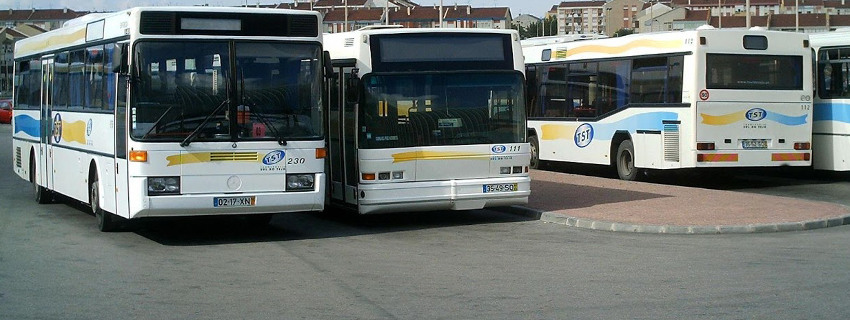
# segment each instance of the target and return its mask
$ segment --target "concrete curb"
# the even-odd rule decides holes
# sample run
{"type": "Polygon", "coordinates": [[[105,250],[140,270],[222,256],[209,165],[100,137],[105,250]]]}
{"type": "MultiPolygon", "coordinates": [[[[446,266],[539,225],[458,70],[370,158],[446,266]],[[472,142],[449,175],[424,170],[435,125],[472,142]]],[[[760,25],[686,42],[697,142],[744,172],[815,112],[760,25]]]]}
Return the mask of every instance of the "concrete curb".
{"type": "Polygon", "coordinates": [[[850,224],[850,214],[838,217],[797,222],[739,225],[717,225],[713,226],[699,225],[689,226],[667,225],[647,225],[602,221],[584,218],[578,218],[552,212],[547,212],[520,206],[495,208],[496,210],[540,220],[544,222],[560,224],[568,226],[586,229],[619,232],[647,233],[658,234],[739,234],[797,231],[811,230],[850,224]]]}

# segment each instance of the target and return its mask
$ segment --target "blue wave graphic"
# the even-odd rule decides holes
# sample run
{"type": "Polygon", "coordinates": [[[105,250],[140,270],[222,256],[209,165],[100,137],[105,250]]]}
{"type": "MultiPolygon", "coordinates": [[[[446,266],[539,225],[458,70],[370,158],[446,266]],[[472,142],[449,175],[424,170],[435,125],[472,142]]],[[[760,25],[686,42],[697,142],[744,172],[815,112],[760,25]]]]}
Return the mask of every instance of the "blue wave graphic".
{"type": "Polygon", "coordinates": [[[773,121],[782,124],[792,126],[802,125],[807,123],[807,115],[795,116],[790,116],[774,112],[768,112],[765,119],[773,121]]]}
{"type": "Polygon", "coordinates": [[[850,123],[850,104],[844,103],[815,103],[813,111],[813,121],[835,121],[839,122],[850,123]]]}
{"type": "Polygon", "coordinates": [[[15,115],[14,122],[15,133],[22,132],[32,137],[36,138],[40,137],[39,126],[39,120],[35,119],[28,115],[15,115]]]}
{"type": "Polygon", "coordinates": [[[663,127],[662,120],[678,120],[678,114],[673,112],[652,112],[632,116],[613,123],[593,123],[594,136],[602,140],[611,140],[615,132],[619,130],[627,130],[631,133],[634,133],[638,130],[645,130],[662,131],[663,127]]]}

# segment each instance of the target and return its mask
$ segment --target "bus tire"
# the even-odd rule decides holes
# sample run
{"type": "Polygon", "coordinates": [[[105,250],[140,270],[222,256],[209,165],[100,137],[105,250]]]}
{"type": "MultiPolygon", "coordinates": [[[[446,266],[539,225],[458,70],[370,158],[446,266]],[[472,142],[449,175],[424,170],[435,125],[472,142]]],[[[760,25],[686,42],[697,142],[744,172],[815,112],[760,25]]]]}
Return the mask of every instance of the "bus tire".
{"type": "Polygon", "coordinates": [[[633,181],[637,179],[638,171],[634,164],[634,147],[631,140],[623,140],[620,144],[617,150],[615,164],[618,176],[620,179],[628,181],[633,181]]]}
{"type": "Polygon", "coordinates": [[[40,186],[36,180],[36,172],[35,163],[31,157],[30,166],[30,170],[29,172],[30,176],[30,180],[33,186],[35,199],[37,203],[42,204],[47,204],[52,202],[53,196],[51,192],[47,188],[40,186]]]}
{"type": "Polygon", "coordinates": [[[539,142],[537,137],[533,135],[529,137],[530,150],[531,154],[530,163],[530,167],[533,169],[539,169],[540,167],[539,146],[539,142]]]}
{"type": "Polygon", "coordinates": [[[91,180],[89,186],[89,204],[93,213],[97,220],[98,229],[103,232],[110,232],[119,229],[120,225],[115,216],[101,208],[99,204],[99,182],[97,177],[95,174],[91,180]]]}

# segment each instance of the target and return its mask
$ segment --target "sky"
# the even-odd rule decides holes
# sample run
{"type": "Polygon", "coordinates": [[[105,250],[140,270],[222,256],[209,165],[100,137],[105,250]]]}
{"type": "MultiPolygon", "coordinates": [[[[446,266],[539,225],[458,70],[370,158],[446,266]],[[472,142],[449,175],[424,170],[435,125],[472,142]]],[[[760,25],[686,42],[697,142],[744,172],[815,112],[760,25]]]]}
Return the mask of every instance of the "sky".
{"type": "MultiPolygon", "coordinates": [[[[43,9],[52,9],[67,8],[77,11],[115,11],[137,6],[195,5],[200,4],[208,4],[212,6],[235,6],[247,4],[257,4],[258,0],[0,0],[0,9],[28,9],[32,8],[43,9]]],[[[450,6],[455,4],[468,5],[475,7],[509,7],[513,16],[525,13],[542,18],[545,13],[554,5],[558,4],[561,0],[443,0],[443,6],[450,6]]],[[[423,6],[439,5],[439,0],[411,0],[423,6]]],[[[274,4],[284,2],[293,2],[293,0],[260,0],[259,4],[274,4]]],[[[298,0],[304,2],[308,0],[298,0]]]]}

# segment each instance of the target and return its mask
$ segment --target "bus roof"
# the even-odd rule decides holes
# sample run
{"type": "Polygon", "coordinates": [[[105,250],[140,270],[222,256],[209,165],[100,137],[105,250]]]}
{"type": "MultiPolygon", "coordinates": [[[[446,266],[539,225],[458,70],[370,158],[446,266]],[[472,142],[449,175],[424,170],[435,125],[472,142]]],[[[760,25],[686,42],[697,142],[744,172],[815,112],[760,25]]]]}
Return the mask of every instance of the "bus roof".
{"type": "Polygon", "coordinates": [[[320,14],[314,11],[283,9],[233,7],[182,6],[164,6],[160,7],[136,7],[112,13],[93,13],[68,21],[60,28],[17,41],[15,45],[14,55],[15,59],[48,52],[68,47],[82,46],[89,42],[96,42],[101,40],[127,38],[134,32],[138,32],[137,27],[140,13],[146,11],[169,12],[196,12],[219,13],[254,13],[273,14],[306,15],[315,16],[319,21],[321,18],[320,14]]]}
{"type": "Polygon", "coordinates": [[[828,47],[833,46],[850,45],[850,29],[840,29],[835,31],[809,34],[810,41],[813,48],[828,47]]]}
{"type": "Polygon", "coordinates": [[[356,50],[350,50],[346,49],[354,46],[355,40],[365,36],[385,34],[400,34],[423,33],[468,33],[509,34],[514,35],[514,39],[518,39],[519,35],[517,31],[512,29],[482,29],[460,28],[408,28],[387,26],[389,27],[374,27],[364,28],[352,31],[336,33],[328,33],[324,34],[323,39],[325,49],[331,52],[333,59],[349,59],[358,57],[356,50]]]}
{"type": "Polygon", "coordinates": [[[782,31],[774,31],[759,29],[713,29],[661,32],[642,34],[635,34],[619,37],[567,42],[549,43],[522,46],[526,63],[534,63],[580,59],[600,59],[624,56],[631,56],[691,52],[701,47],[705,47],[733,53],[745,51],[741,44],[743,36],[763,36],[775,40],[770,41],[770,52],[797,52],[803,48],[804,40],[808,38],[807,34],[782,31]],[[702,38],[706,39],[707,45],[699,45],[702,38]],[[800,42],[790,41],[796,37],[800,42]],[[796,43],[800,47],[793,47],[796,43]],[[543,53],[548,50],[548,54],[543,53]]]}

